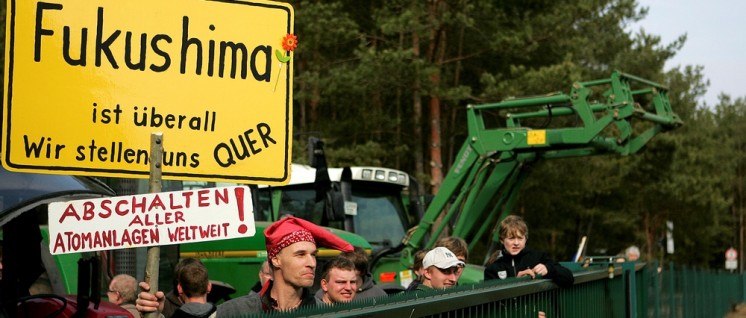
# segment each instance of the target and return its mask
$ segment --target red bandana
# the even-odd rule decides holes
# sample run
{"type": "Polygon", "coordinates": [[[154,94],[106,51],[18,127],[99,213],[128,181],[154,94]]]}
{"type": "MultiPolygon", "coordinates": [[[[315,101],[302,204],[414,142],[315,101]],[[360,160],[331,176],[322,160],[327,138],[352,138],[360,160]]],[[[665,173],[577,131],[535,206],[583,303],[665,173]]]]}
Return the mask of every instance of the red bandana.
{"type": "Polygon", "coordinates": [[[278,254],[282,249],[292,244],[299,242],[307,242],[316,243],[312,234],[309,231],[301,229],[303,230],[298,230],[286,235],[277,243],[268,250],[268,258],[272,258],[278,254]]]}
{"type": "Polygon", "coordinates": [[[269,260],[274,257],[284,248],[294,243],[306,241],[313,243],[318,246],[325,247],[347,252],[354,251],[351,244],[333,234],[331,231],[318,226],[310,222],[296,217],[288,216],[273,223],[268,227],[264,231],[266,242],[266,248],[269,260]]]}

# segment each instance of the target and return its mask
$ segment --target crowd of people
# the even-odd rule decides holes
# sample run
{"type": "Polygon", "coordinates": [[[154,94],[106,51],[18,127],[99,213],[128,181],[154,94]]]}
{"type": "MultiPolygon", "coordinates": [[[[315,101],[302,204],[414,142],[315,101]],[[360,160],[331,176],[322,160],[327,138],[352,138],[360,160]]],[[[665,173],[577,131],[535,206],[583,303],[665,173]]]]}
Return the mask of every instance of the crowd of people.
{"type": "MultiPolygon", "coordinates": [[[[144,282],[139,283],[140,293],[136,294],[136,279],[128,275],[118,275],[112,279],[109,289],[109,299],[134,313],[159,312],[163,318],[179,318],[188,317],[203,318],[226,317],[250,313],[293,310],[298,308],[343,303],[365,298],[387,296],[386,292],[375,284],[369,271],[369,260],[364,248],[356,247],[311,222],[290,216],[282,219],[270,225],[264,232],[266,241],[267,259],[262,265],[257,284],[250,293],[225,301],[217,306],[207,301],[207,294],[212,290],[207,268],[198,259],[190,258],[182,259],[174,269],[174,286],[168,294],[161,291],[150,292],[150,286],[144,282]],[[318,247],[338,249],[341,253],[324,264],[321,276],[317,278],[315,272],[317,264],[316,256],[318,247]],[[310,290],[318,278],[320,288],[314,295],[310,290]]],[[[570,271],[548,257],[545,253],[527,249],[528,227],[519,216],[509,216],[501,223],[499,232],[502,248],[494,254],[484,272],[484,280],[529,276],[552,279],[558,286],[569,286],[573,284],[573,276],[570,271]]],[[[434,248],[415,252],[413,270],[417,276],[405,291],[416,291],[446,289],[457,286],[468,260],[468,246],[463,239],[456,237],[446,237],[437,241],[434,248]]]]}

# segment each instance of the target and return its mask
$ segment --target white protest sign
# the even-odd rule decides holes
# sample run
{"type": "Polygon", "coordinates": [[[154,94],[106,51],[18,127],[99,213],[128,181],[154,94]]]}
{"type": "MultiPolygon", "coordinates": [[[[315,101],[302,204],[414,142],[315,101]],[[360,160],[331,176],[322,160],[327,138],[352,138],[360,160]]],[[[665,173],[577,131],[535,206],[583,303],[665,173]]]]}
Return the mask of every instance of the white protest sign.
{"type": "Polygon", "coordinates": [[[58,254],[186,243],[254,236],[256,231],[254,223],[253,209],[250,188],[243,186],[154,193],[147,194],[53,203],[49,204],[49,220],[50,250],[52,254],[58,254]]]}

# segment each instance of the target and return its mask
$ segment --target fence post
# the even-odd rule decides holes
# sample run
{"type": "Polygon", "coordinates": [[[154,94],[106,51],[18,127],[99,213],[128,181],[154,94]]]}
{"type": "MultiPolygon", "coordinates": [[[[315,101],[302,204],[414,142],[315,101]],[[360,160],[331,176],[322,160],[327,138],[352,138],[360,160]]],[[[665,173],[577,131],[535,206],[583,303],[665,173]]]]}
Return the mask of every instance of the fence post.
{"type": "Polygon", "coordinates": [[[672,261],[669,264],[668,276],[669,290],[669,317],[675,318],[677,313],[676,298],[677,293],[676,290],[676,282],[675,267],[672,261]]]}
{"type": "Polygon", "coordinates": [[[655,318],[660,318],[660,298],[662,297],[661,278],[661,273],[657,272],[658,265],[658,261],[653,261],[647,269],[650,274],[653,286],[654,293],[653,302],[653,313],[655,318]]]}
{"type": "Polygon", "coordinates": [[[631,262],[623,262],[622,265],[623,272],[625,277],[624,278],[627,286],[626,287],[627,292],[625,296],[626,296],[627,309],[627,317],[632,318],[638,318],[637,301],[637,290],[635,272],[635,263],[631,262]]]}
{"type": "Polygon", "coordinates": [[[742,289],[741,292],[741,300],[742,302],[746,301],[746,277],[744,276],[744,272],[742,272],[738,275],[740,275],[742,289]]]}

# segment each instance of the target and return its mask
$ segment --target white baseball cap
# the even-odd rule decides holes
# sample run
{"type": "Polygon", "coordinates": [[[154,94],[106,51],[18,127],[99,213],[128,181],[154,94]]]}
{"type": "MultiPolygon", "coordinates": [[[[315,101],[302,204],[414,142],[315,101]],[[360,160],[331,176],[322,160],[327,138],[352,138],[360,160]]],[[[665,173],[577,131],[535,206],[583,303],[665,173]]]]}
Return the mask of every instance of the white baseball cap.
{"type": "Polygon", "coordinates": [[[423,261],[423,268],[428,268],[431,266],[435,266],[441,269],[447,269],[455,266],[459,266],[461,267],[465,266],[465,263],[457,258],[453,252],[448,249],[444,247],[436,247],[425,254],[423,261]]]}

